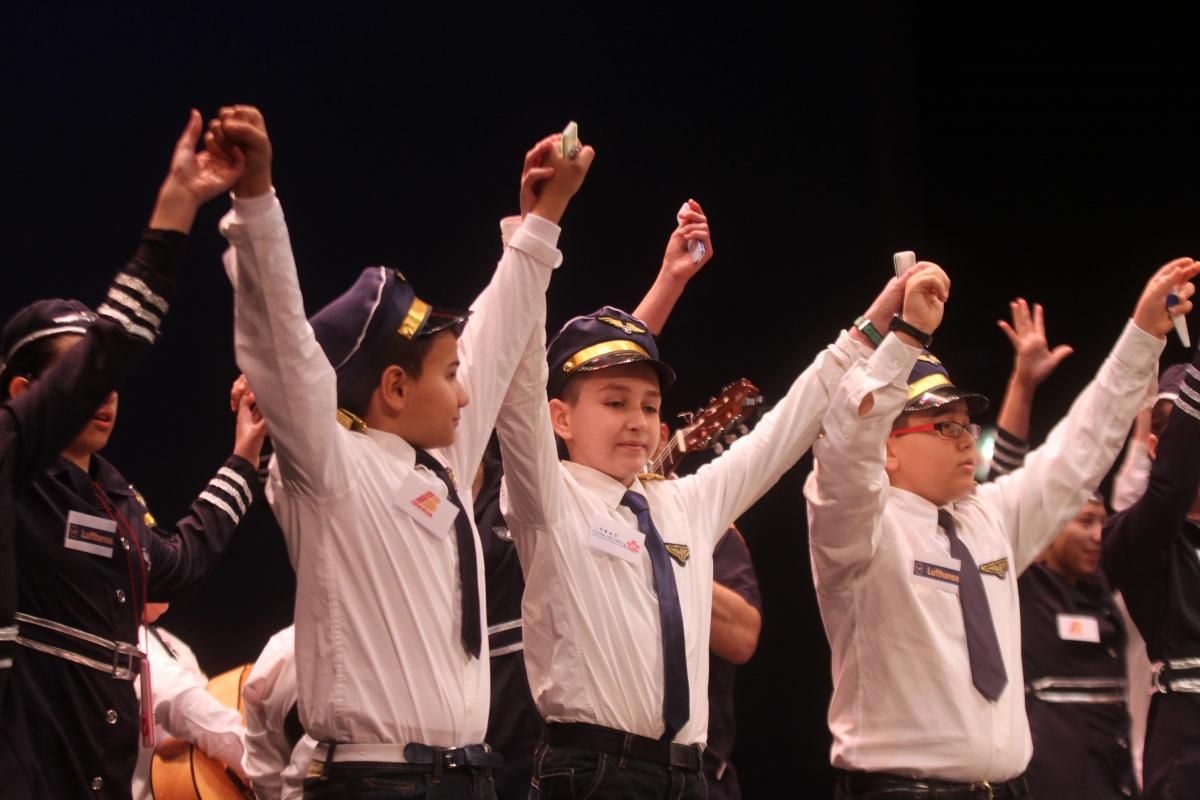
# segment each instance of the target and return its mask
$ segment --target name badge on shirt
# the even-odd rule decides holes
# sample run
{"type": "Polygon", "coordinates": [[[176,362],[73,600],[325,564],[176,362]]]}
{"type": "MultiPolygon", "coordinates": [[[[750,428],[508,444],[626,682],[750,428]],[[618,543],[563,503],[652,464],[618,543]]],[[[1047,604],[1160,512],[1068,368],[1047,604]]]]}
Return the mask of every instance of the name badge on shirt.
{"type": "Polygon", "coordinates": [[[95,516],[71,510],[68,514],[64,543],[66,548],[104,557],[112,557],[117,537],[116,533],[117,527],[115,521],[107,518],[95,516]]]}
{"type": "Polygon", "coordinates": [[[458,507],[447,498],[441,496],[437,491],[439,487],[444,488],[440,481],[435,478],[429,478],[419,470],[413,470],[401,486],[397,506],[431,534],[438,538],[446,538],[459,512],[458,507]]]}
{"type": "Polygon", "coordinates": [[[621,559],[630,563],[637,563],[644,551],[645,535],[636,529],[621,522],[612,520],[597,514],[589,521],[590,529],[589,544],[592,549],[621,559]]]}
{"type": "Polygon", "coordinates": [[[1061,640],[1096,643],[1100,643],[1100,634],[1098,620],[1093,616],[1065,614],[1056,614],[1058,633],[1061,640]]]}
{"type": "Polygon", "coordinates": [[[929,557],[916,558],[913,563],[911,581],[932,587],[946,592],[957,593],[960,580],[960,570],[961,562],[957,559],[948,559],[943,556],[935,560],[929,557]]]}

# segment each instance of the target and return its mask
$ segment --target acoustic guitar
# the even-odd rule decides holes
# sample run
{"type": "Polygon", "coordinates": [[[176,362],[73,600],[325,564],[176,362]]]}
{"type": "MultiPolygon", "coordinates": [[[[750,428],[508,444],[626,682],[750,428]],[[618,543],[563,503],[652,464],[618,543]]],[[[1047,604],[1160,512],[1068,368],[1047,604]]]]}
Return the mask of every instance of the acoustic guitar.
{"type": "MultiPolygon", "coordinates": [[[[153,797],[157,800],[254,800],[255,796],[249,786],[229,767],[206,754],[194,745],[174,737],[167,737],[155,748],[151,768],[151,785],[153,797]]],[[[242,704],[242,688],[252,669],[253,664],[247,664],[213,677],[205,688],[224,705],[238,710],[245,723],[245,714],[242,704]]]]}
{"type": "Polygon", "coordinates": [[[646,472],[655,475],[668,476],[677,470],[684,457],[691,453],[712,449],[718,455],[739,436],[747,434],[749,424],[760,409],[763,399],[760,390],[747,379],[743,378],[728,385],[702,409],[690,414],[684,414],[685,425],[672,434],[660,451],[647,465],[646,472]]]}

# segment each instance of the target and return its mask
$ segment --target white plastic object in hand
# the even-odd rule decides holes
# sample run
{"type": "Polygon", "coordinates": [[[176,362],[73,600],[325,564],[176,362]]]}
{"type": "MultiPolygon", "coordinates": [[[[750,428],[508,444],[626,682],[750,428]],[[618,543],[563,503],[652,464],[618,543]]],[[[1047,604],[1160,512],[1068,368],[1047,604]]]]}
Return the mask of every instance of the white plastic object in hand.
{"type": "MultiPolygon", "coordinates": [[[[687,244],[693,263],[698,263],[704,256],[706,252],[704,242],[700,240],[690,240],[687,244]]],[[[677,222],[681,227],[683,224],[683,213],[690,210],[689,203],[685,201],[682,205],[677,213],[677,222]]]]}
{"type": "Polygon", "coordinates": [[[896,276],[899,277],[906,271],[917,263],[916,257],[914,251],[902,251],[893,254],[893,260],[896,276]]]}
{"type": "Polygon", "coordinates": [[[563,158],[573,158],[572,153],[578,148],[578,124],[574,121],[570,121],[564,129],[562,134],[561,145],[561,154],[563,158]]]}
{"type": "MultiPolygon", "coordinates": [[[[1185,318],[1183,314],[1171,314],[1173,324],[1175,331],[1183,346],[1188,349],[1191,347],[1189,334],[1185,318]]],[[[1179,303],[1178,290],[1172,292],[1168,295],[1167,304],[1168,310],[1179,303]]]]}

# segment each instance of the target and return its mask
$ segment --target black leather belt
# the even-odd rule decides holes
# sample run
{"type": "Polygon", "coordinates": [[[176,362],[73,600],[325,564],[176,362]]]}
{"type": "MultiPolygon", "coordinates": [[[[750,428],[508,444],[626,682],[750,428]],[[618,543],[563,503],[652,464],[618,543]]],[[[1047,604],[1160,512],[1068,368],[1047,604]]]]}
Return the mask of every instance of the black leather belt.
{"type": "Polygon", "coordinates": [[[323,742],[318,744],[312,758],[322,778],[330,777],[331,771],[339,768],[360,769],[389,769],[430,774],[435,781],[439,781],[445,772],[453,770],[486,770],[499,769],[505,763],[502,754],[495,752],[486,744],[474,744],[456,748],[449,748],[410,743],[404,745],[384,743],[346,744],[323,742]]]}
{"type": "Polygon", "coordinates": [[[630,758],[698,772],[701,766],[702,750],[700,744],[686,745],[653,739],[610,728],[584,723],[548,723],[543,734],[543,741],[549,746],[571,747],[590,750],[621,758],[630,758]]]}
{"type": "Polygon", "coordinates": [[[846,797],[868,800],[901,800],[901,798],[919,800],[1015,800],[1032,797],[1028,784],[1024,775],[1005,781],[995,782],[958,783],[933,779],[915,779],[884,773],[839,771],[839,787],[846,797]]]}

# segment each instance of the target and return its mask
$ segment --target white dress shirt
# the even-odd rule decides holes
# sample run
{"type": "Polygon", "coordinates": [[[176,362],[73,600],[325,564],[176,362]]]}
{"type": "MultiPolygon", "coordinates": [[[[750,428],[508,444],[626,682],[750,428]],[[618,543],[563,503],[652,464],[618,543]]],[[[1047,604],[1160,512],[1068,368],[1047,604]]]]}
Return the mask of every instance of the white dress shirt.
{"type": "MultiPolygon", "coordinates": [[[[235,284],[235,345],[237,360],[253,388],[276,446],[266,493],[283,530],[297,578],[295,627],[300,717],[307,732],[316,740],[346,743],[420,743],[451,748],[484,740],[489,706],[489,666],[486,642],[479,659],[466,654],[460,641],[461,603],[455,535],[433,535],[401,510],[401,488],[415,470],[425,476],[443,502],[445,487],[423,467],[414,467],[414,449],[400,437],[383,431],[351,432],[336,424],[336,376],[307,322],[283,212],[273,194],[237,200],[220,227],[233,246],[226,256],[235,284]]],[[[557,226],[530,214],[506,248],[490,284],[473,305],[473,315],[459,340],[460,378],[471,402],[463,409],[455,444],[434,454],[464,482],[458,493],[471,520],[472,499],[468,478],[475,474],[506,390],[537,319],[544,315],[544,291],[559,261],[557,226]]],[[[478,570],[479,598],[485,597],[482,568],[478,570]]],[[[486,628],[483,604],[479,604],[480,626],[486,628]]],[[[479,542],[475,543],[477,563],[482,564],[479,542]]]]}
{"type": "MultiPolygon", "coordinates": [[[[637,531],[636,516],[620,503],[627,487],[607,475],[583,465],[559,461],[547,406],[544,336],[534,334],[497,424],[505,465],[503,514],[516,543],[526,580],[522,609],[526,664],[532,693],[541,715],[548,721],[592,723],[652,738],[663,735],[663,659],[660,615],[649,556],[644,548],[633,563],[591,548],[593,522],[637,531]]],[[[674,738],[683,744],[704,743],[707,737],[709,646],[712,597],[713,549],[732,521],[756,501],[810,448],[832,392],[850,364],[870,351],[843,333],[795,382],[777,406],[725,454],[692,475],[673,481],[635,479],[629,490],[646,496],[654,523],[666,544],[685,544],[691,552],[684,566],[672,560],[682,612],[689,682],[690,718],[674,738]]]]}
{"type": "Polygon", "coordinates": [[[294,626],[289,626],[271,637],[256,661],[242,688],[243,708],[246,719],[245,754],[241,765],[259,800],[301,797],[303,780],[317,742],[305,734],[293,748],[286,731],[286,721],[298,699],[294,647],[294,626]]]}
{"type": "Polygon", "coordinates": [[[884,467],[884,444],[907,399],[907,377],[920,352],[890,335],[871,358],[849,371],[831,403],[822,437],[814,447],[816,465],[806,484],[810,530],[810,549],[819,604],[832,652],[834,690],[828,720],[833,735],[832,762],[836,767],[966,782],[1010,779],[1023,772],[1032,753],[1023,686],[1017,578],[1083,505],[1113,463],[1154,374],[1164,342],[1129,324],[1097,375],[1041,446],[1028,455],[1024,466],[976,489],[949,507],[960,537],[978,566],[1006,561],[1006,575],[981,574],[1008,677],[1008,684],[996,702],[989,702],[973,687],[961,610],[955,585],[917,576],[917,561],[956,570],[947,538],[938,528],[938,507],[913,493],[890,486],[884,467]],[[875,398],[872,409],[860,418],[858,408],[868,392],[875,398]]]}
{"type": "MultiPolygon", "coordinates": [[[[141,634],[141,642],[150,662],[157,742],[169,737],[175,737],[195,745],[209,756],[227,764],[239,764],[242,758],[243,737],[245,733],[240,713],[235,709],[225,706],[207,690],[208,677],[203,673],[193,652],[183,641],[162,627],[154,627],[166,645],[143,626],[141,634]]],[[[150,773],[154,748],[140,747],[137,764],[132,783],[132,794],[135,800],[149,800],[152,796],[150,773]]],[[[134,681],[134,686],[140,700],[140,681],[134,681]]]]}

